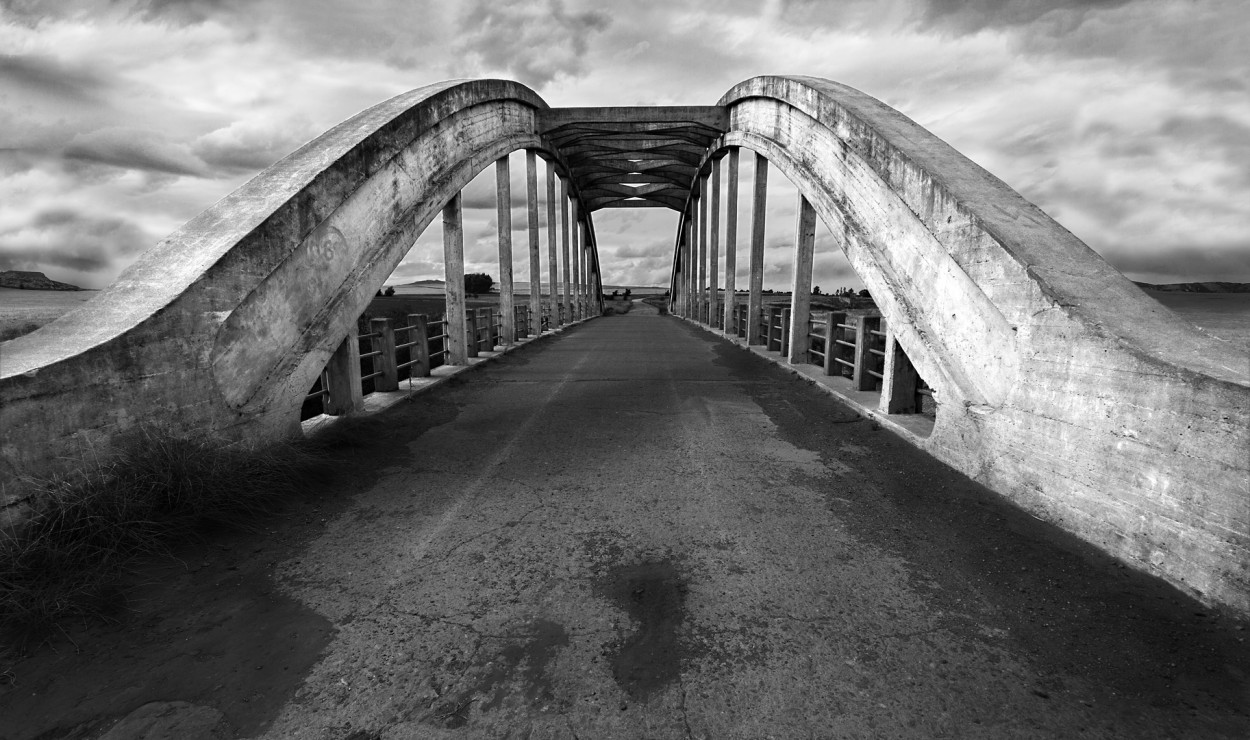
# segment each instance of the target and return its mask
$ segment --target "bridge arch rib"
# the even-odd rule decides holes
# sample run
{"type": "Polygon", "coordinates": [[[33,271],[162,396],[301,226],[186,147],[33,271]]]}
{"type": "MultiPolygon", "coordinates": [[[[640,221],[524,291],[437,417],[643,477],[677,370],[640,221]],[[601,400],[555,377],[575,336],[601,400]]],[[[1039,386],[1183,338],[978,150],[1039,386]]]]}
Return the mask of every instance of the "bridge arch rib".
{"type": "MultiPolygon", "coordinates": [[[[718,103],[727,109],[729,125],[700,166],[701,175],[730,148],[754,149],[790,179],[833,232],[846,256],[872,293],[897,340],[940,399],[934,433],[916,443],[1027,509],[1201,597],[1250,611],[1250,379],[1247,357],[1204,335],[1150,298],[1069,232],[1016,192],[897,111],[849,87],[812,77],[757,77],[734,86],[718,103]]],[[[674,270],[691,269],[672,288],[694,295],[707,291],[710,282],[694,276],[702,260],[693,244],[701,178],[696,178],[677,236],[674,270]]],[[[673,305],[693,317],[701,314],[678,296],[673,305]]]]}
{"type": "MultiPolygon", "coordinates": [[[[174,429],[214,433],[230,438],[267,440],[296,432],[302,398],[379,288],[446,203],[487,166],[519,149],[538,150],[559,170],[566,169],[538,129],[538,116],[549,106],[527,87],[506,80],[447,81],[402,94],[348,119],[274,165],[160,242],[89,304],[30,335],[5,343],[0,388],[4,476],[46,469],[59,458],[79,458],[87,437],[95,447],[139,421],[160,420],[174,429]]],[[[583,209],[587,259],[594,256],[593,230],[583,209]]],[[[597,282],[597,257],[583,273],[597,282]]]]}

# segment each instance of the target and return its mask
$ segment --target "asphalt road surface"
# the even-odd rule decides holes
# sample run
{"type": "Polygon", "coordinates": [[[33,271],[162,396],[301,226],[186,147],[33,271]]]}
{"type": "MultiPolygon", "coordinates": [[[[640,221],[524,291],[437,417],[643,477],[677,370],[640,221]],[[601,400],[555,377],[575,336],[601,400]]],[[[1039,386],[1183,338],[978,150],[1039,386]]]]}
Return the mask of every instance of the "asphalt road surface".
{"type": "MultiPolygon", "coordinates": [[[[247,618],[221,617],[202,669],[233,677],[161,696],[219,708],[236,732],[268,738],[710,738],[1250,738],[1250,658],[1242,623],[1210,610],[1043,524],[778,368],[669,316],[639,307],[633,314],[602,318],[524,348],[369,421],[351,455],[358,478],[343,487],[336,510],[278,560],[238,558],[228,570],[265,568],[233,585],[223,564],[219,600],[244,591],[293,604],[247,618]],[[262,635],[233,669],[215,664],[211,648],[248,629],[262,635]],[[300,613],[305,660],[272,658],[288,638],[272,626],[300,613]]],[[[128,708],[160,693],[127,694],[128,708]]]]}

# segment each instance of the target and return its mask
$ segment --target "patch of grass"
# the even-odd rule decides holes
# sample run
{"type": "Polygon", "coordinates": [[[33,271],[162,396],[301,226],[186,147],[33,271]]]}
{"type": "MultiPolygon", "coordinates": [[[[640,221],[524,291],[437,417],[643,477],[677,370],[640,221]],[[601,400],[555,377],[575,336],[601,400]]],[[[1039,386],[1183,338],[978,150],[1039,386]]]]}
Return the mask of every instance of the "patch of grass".
{"type": "Polygon", "coordinates": [[[325,458],[305,445],[281,444],[260,448],[226,444],[208,437],[192,438],[174,436],[157,428],[144,428],[120,444],[106,461],[86,464],[77,472],[52,478],[26,480],[31,510],[23,522],[0,530],[0,637],[20,647],[42,639],[72,618],[107,617],[123,600],[117,583],[136,558],[168,554],[174,544],[218,527],[257,530],[281,500],[309,486],[326,467],[325,458]]]}

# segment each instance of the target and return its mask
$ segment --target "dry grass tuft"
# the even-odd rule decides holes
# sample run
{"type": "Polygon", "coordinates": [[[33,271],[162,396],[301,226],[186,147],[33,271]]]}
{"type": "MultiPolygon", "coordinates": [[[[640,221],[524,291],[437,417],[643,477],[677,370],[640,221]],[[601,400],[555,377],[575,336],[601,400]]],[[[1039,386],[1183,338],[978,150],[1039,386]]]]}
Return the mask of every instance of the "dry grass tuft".
{"type": "Polygon", "coordinates": [[[78,472],[52,478],[25,481],[31,493],[32,514],[22,525],[0,530],[0,632],[7,641],[22,644],[44,637],[69,619],[106,616],[122,602],[117,583],[135,558],[169,553],[172,544],[215,527],[255,530],[280,501],[310,486],[326,460],[305,445],[281,444],[263,448],[249,448],[208,438],[176,437],[155,428],[145,428],[117,447],[116,454],[104,462],[84,464],[78,472]]]}

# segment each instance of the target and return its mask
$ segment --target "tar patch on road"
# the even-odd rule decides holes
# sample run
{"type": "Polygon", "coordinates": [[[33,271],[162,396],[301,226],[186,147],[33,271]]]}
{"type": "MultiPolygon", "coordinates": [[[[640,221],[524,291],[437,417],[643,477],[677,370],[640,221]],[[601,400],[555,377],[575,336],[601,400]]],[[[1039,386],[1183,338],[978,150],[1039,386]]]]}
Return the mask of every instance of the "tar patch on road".
{"type": "Polygon", "coordinates": [[[686,617],[685,602],[687,586],[673,561],[665,559],[613,566],[599,582],[597,589],[601,595],[631,616],[634,627],[633,632],[620,638],[608,651],[613,676],[617,684],[633,699],[647,700],[680,677],[683,647],[678,634],[686,617]]]}

